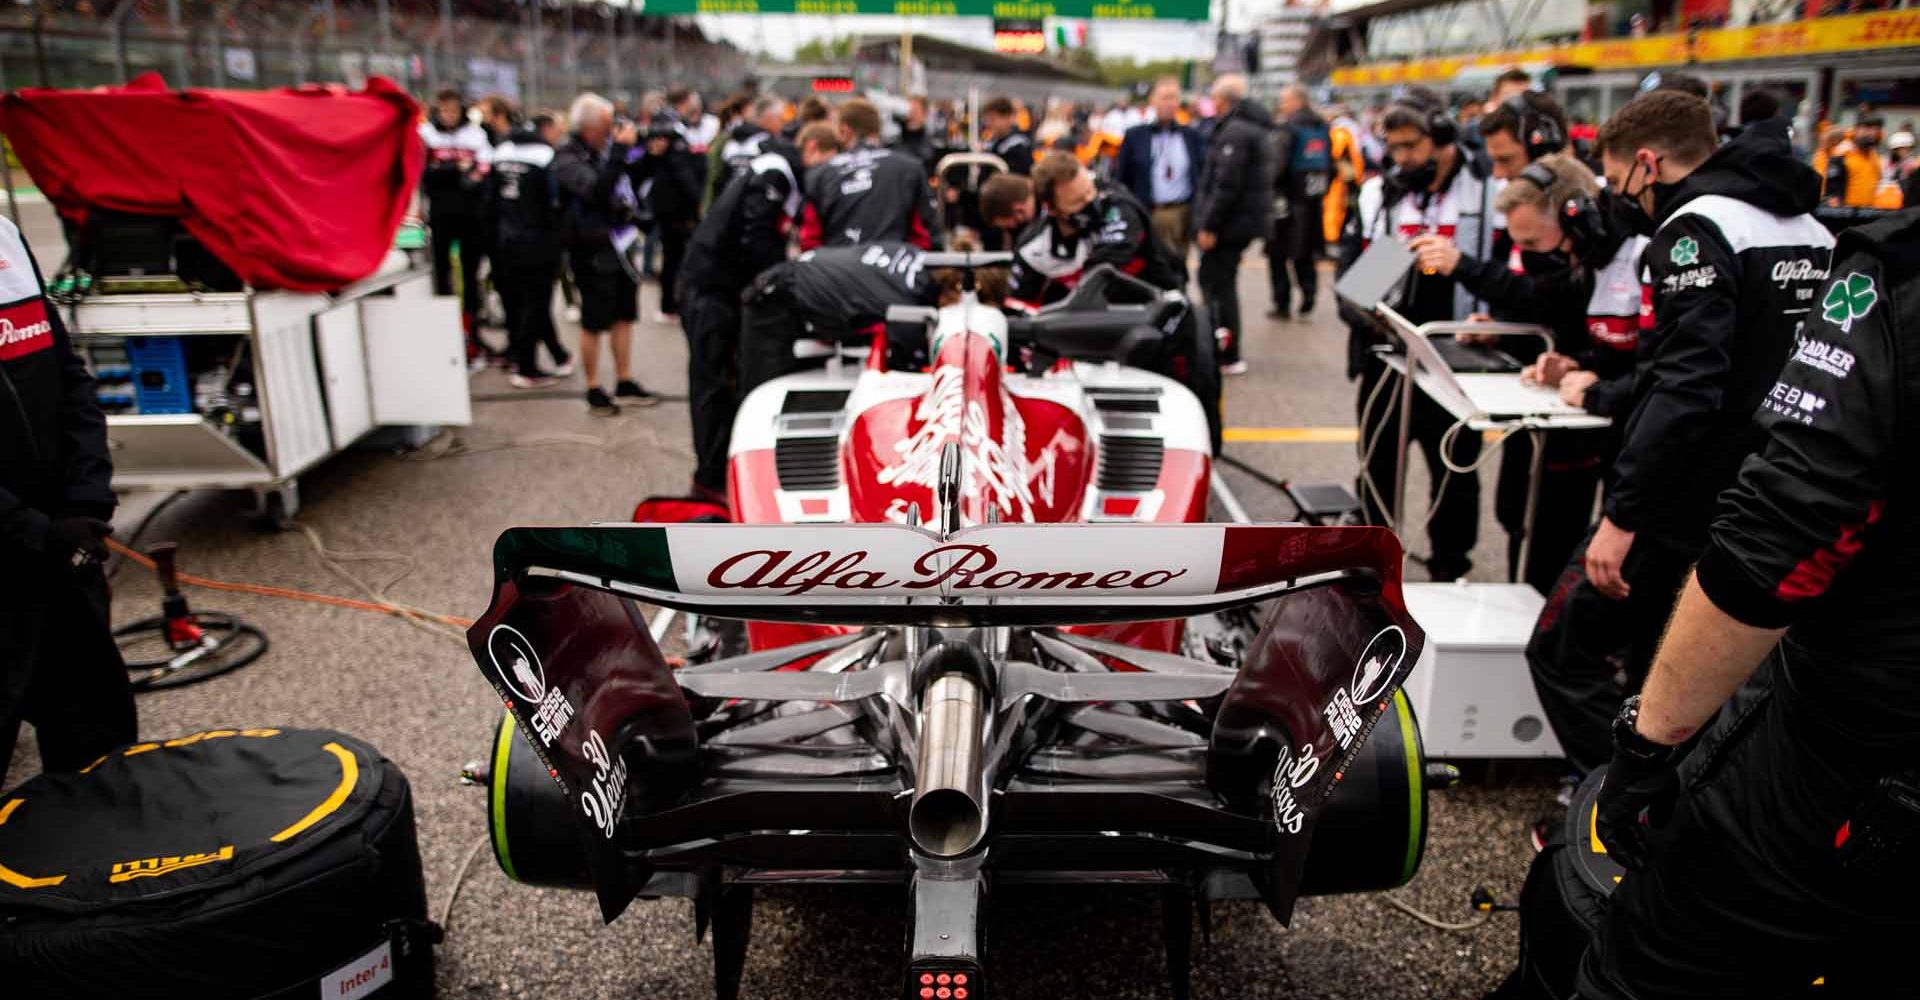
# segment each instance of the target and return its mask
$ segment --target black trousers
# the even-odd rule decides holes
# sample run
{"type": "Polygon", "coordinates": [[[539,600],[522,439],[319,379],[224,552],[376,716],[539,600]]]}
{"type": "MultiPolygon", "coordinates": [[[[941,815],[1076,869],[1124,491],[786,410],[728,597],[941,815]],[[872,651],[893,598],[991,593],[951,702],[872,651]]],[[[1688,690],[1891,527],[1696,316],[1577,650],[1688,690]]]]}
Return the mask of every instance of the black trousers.
{"type": "MultiPolygon", "coordinates": [[[[45,771],[77,771],[117,747],[137,740],[136,713],[126,668],[111,633],[109,589],[100,566],[74,571],[51,566],[32,570],[39,578],[0,588],[0,781],[4,778],[23,719],[34,726],[45,771]]],[[[18,554],[10,550],[4,556],[11,561],[18,554]]]]}
{"type": "Polygon", "coordinates": [[[737,351],[741,334],[741,311],[737,293],[696,293],[689,296],[680,317],[688,340],[688,370],[689,402],[696,466],[693,476],[695,484],[720,492],[726,489],[728,451],[732,428],[739,401],[737,351]]]}
{"type": "Polygon", "coordinates": [[[495,265],[495,285],[500,294],[506,315],[508,335],[508,356],[520,374],[530,376],[540,374],[536,350],[544,343],[555,364],[564,363],[570,356],[560,342],[551,312],[552,297],[559,270],[559,262],[525,264],[503,262],[496,254],[495,265]]]}
{"type": "Polygon", "coordinates": [[[485,228],[476,217],[460,215],[430,218],[433,281],[436,295],[453,295],[451,250],[456,241],[460,245],[461,309],[470,326],[480,312],[482,299],[478,274],[482,260],[486,257],[487,243],[485,228]]]}
{"type": "Polygon", "coordinates": [[[794,342],[808,335],[807,325],[803,316],[772,271],[748,295],[742,310],[738,355],[739,363],[738,396],[743,399],[757,387],[771,380],[798,370],[799,364],[793,353],[794,342]]]}
{"type": "Polygon", "coordinates": [[[1552,590],[1573,551],[1580,546],[1594,521],[1598,488],[1612,440],[1611,431],[1549,431],[1536,508],[1533,543],[1528,553],[1528,564],[1522,572],[1518,564],[1525,537],[1525,507],[1533,444],[1532,434],[1517,432],[1504,441],[1495,499],[1496,518],[1508,533],[1507,575],[1531,586],[1544,595],[1552,590]]]}
{"type": "Polygon", "coordinates": [[[1771,1000],[1806,996],[1910,998],[1920,994],[1911,974],[1912,946],[1920,921],[1912,902],[1920,888],[1920,859],[1907,849],[1877,867],[1857,868],[1842,864],[1848,841],[1856,848],[1869,839],[1867,818],[1883,800],[1878,781],[1889,771],[1914,767],[1914,734],[1864,731],[1850,706],[1811,696],[1792,679],[1818,671],[1846,682],[1850,658],[1819,654],[1788,638],[1761,669],[1772,677],[1765,691],[1732,702],[1682,768],[1684,786],[1672,817],[1652,834],[1650,867],[1624,876],[1579,971],[1578,995],[1587,1000],[1672,1000],[1707,997],[1771,1000]],[[1816,976],[1827,979],[1823,989],[1807,990],[1816,976]]]}
{"type": "Polygon", "coordinates": [[[1314,198],[1292,201],[1288,214],[1274,217],[1267,253],[1274,308],[1282,313],[1289,312],[1293,285],[1297,283],[1301,293],[1298,314],[1311,314],[1317,299],[1318,283],[1316,260],[1324,242],[1322,223],[1322,199],[1314,198]]]}
{"type": "Polygon", "coordinates": [[[1218,353],[1218,363],[1223,364],[1237,363],[1242,359],[1241,345],[1244,334],[1237,289],[1238,271],[1248,245],[1247,241],[1231,243],[1220,241],[1211,250],[1201,251],[1197,275],[1200,292],[1211,314],[1214,327],[1232,331],[1227,346],[1218,353]]]}
{"type": "MultiPolygon", "coordinates": [[[[1424,457],[1428,473],[1431,516],[1426,526],[1430,546],[1429,569],[1435,579],[1448,580],[1464,575],[1471,566],[1470,554],[1477,541],[1481,485],[1477,474],[1448,474],[1441,460],[1441,441],[1456,419],[1424,392],[1414,391],[1408,453],[1417,448],[1424,457]]],[[[1367,358],[1361,371],[1356,402],[1360,426],[1359,452],[1366,460],[1367,475],[1388,503],[1392,501],[1401,396],[1399,381],[1376,356],[1367,358]],[[1381,388],[1369,414],[1366,403],[1377,385],[1381,388]]],[[[1466,467],[1479,458],[1482,445],[1479,433],[1463,429],[1454,435],[1450,457],[1456,465],[1466,467]]],[[[1389,525],[1392,519],[1364,481],[1357,485],[1368,524],[1389,525]]]]}
{"type": "Polygon", "coordinates": [[[679,314],[681,308],[679,283],[681,268],[692,233],[691,225],[685,228],[672,224],[663,223],[658,230],[662,245],[661,267],[659,272],[661,312],[670,316],[679,314]]]}
{"type": "Polygon", "coordinates": [[[1610,726],[1622,700],[1643,682],[1681,586],[1698,553],[1678,551],[1644,536],[1636,539],[1620,571],[1631,589],[1627,597],[1618,601],[1601,594],[1586,576],[1584,561],[1591,532],[1576,549],[1548,595],[1526,651],[1533,682],[1549,722],[1572,767],[1583,774],[1606,762],[1611,755],[1610,726]]]}

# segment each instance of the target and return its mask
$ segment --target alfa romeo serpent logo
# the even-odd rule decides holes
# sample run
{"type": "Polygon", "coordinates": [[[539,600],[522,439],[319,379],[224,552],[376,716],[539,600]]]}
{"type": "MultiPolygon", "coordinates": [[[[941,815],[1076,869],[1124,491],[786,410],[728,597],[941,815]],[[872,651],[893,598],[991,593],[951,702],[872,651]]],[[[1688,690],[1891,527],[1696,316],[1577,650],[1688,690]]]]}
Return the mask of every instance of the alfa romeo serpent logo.
{"type": "Polygon", "coordinates": [[[1684,267],[1693,265],[1698,262],[1699,250],[1697,242],[1692,237],[1682,237],[1677,240],[1671,249],[1670,258],[1673,265],[1684,267]]]}
{"type": "Polygon", "coordinates": [[[1832,283],[1822,303],[1824,318],[1840,327],[1843,333],[1850,333],[1852,323],[1867,316],[1877,300],[1877,292],[1871,276],[1854,271],[1847,276],[1832,283]]]}

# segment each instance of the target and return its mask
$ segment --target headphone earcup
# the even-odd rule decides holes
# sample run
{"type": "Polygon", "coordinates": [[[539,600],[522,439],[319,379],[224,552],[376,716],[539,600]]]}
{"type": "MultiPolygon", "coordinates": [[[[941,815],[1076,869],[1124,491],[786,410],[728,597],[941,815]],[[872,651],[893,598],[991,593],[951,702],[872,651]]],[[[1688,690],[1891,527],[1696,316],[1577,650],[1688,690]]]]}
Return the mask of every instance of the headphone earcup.
{"type": "Polygon", "coordinates": [[[1575,238],[1575,242],[1585,247],[1592,247],[1605,242],[1608,234],[1606,220],[1595,199],[1581,195],[1568,201],[1564,207],[1562,221],[1562,230],[1575,238]]]}
{"type": "Polygon", "coordinates": [[[1458,126],[1454,119],[1443,109],[1436,109],[1429,113],[1429,136],[1436,146],[1452,145],[1458,138],[1458,126]]]}

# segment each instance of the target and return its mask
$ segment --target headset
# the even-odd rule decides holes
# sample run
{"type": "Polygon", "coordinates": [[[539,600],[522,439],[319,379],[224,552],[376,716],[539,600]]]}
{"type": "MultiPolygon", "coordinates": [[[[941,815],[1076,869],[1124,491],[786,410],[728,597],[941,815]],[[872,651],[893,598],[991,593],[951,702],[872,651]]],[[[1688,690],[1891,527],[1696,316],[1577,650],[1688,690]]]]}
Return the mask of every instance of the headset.
{"type": "Polygon", "coordinates": [[[1444,105],[1437,105],[1407,93],[1396,102],[1401,106],[1419,113],[1425,119],[1424,132],[1436,146],[1452,145],[1458,139],[1458,126],[1444,105]]]}
{"type": "Polygon", "coordinates": [[[1529,160],[1537,160],[1544,156],[1564,151],[1569,144],[1566,131],[1559,121],[1537,109],[1529,98],[1530,93],[1512,95],[1503,102],[1503,107],[1515,116],[1517,123],[1517,137],[1524,146],[1529,160]]]}
{"type": "MultiPolygon", "coordinates": [[[[1577,246],[1589,252],[1591,248],[1605,243],[1609,234],[1604,214],[1593,197],[1577,191],[1560,206],[1549,205],[1549,209],[1557,216],[1559,225],[1563,232],[1574,240],[1577,246]]],[[[1549,194],[1558,179],[1550,166],[1540,162],[1532,162],[1515,178],[1515,182],[1526,182],[1534,186],[1544,194],[1549,194]]]]}

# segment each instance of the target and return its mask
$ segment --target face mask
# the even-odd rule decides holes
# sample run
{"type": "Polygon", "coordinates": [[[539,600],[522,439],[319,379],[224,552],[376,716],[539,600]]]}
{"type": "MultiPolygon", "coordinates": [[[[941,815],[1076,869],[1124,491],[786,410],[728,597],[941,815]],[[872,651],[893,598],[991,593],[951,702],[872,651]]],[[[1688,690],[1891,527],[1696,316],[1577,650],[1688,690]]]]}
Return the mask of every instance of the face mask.
{"type": "Polygon", "coordinates": [[[1641,207],[1636,200],[1628,198],[1609,188],[1600,192],[1597,202],[1610,230],[1617,232],[1650,237],[1655,229],[1652,218],[1641,207]]]}
{"type": "Polygon", "coordinates": [[[1397,165],[1389,172],[1389,181],[1397,188],[1403,191],[1423,191],[1429,189],[1438,178],[1438,164],[1430,160],[1415,167],[1402,168],[1397,165]]]}
{"type": "Polygon", "coordinates": [[[1857,137],[1853,140],[1855,147],[1863,151],[1871,151],[1879,145],[1879,140],[1878,136],[1868,135],[1862,135],[1857,137]]]}
{"type": "Polygon", "coordinates": [[[1084,233],[1093,231],[1099,224],[1100,219],[1095,203],[1090,203],[1067,217],[1076,230],[1084,233]]]}

